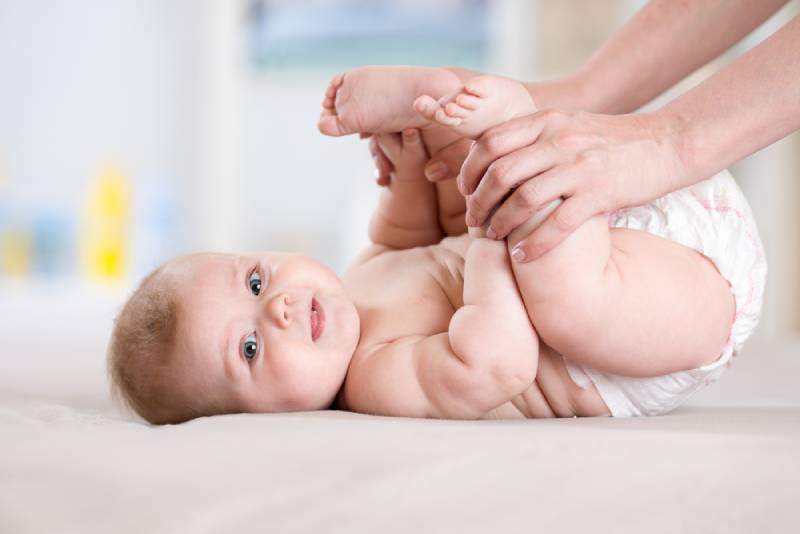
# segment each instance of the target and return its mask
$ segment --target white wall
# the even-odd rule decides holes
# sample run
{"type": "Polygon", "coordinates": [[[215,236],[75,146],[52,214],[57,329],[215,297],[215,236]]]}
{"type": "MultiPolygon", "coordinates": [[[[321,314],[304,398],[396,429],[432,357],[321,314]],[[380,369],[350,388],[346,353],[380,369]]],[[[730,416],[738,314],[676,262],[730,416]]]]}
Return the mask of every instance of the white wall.
{"type": "Polygon", "coordinates": [[[182,193],[192,171],[194,117],[197,107],[198,67],[197,52],[199,14],[191,0],[113,0],[79,0],[64,2],[48,0],[2,1],[0,5],[0,155],[6,179],[4,194],[23,206],[52,204],[68,210],[78,219],[89,182],[108,163],[119,165],[134,182],[135,191],[141,183],[167,181],[182,193]]]}

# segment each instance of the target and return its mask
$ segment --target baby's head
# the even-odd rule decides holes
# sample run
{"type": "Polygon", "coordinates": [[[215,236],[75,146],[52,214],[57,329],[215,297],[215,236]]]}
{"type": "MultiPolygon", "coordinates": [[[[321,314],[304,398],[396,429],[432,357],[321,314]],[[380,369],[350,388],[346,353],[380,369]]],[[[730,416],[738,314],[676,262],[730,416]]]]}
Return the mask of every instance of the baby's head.
{"type": "Polygon", "coordinates": [[[266,252],[249,255],[196,254],[175,258],[151,273],[129,299],[118,316],[109,346],[108,365],[113,388],[137,413],[152,423],[175,423],[206,415],[242,412],[274,412],[321,409],[331,406],[341,386],[360,335],[359,317],[340,280],[332,271],[312,259],[297,254],[266,252]]]}

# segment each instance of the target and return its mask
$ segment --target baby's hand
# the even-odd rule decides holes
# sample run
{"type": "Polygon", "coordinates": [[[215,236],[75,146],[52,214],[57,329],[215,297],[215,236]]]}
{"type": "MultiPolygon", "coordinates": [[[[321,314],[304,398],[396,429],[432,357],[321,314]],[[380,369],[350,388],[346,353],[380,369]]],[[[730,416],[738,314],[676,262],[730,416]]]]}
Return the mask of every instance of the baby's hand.
{"type": "MultiPolygon", "coordinates": [[[[392,169],[389,174],[389,181],[407,182],[418,181],[427,181],[424,175],[424,168],[429,158],[419,130],[415,129],[406,129],[401,134],[393,133],[376,134],[372,139],[391,165],[392,169]]],[[[378,181],[380,185],[389,185],[389,184],[378,181]]]]}

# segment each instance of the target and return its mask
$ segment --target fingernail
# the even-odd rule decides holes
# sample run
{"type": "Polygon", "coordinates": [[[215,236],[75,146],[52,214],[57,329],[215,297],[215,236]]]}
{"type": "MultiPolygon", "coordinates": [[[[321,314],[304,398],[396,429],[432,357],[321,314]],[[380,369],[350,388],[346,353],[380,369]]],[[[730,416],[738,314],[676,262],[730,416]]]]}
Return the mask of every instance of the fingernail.
{"type": "Polygon", "coordinates": [[[496,232],[491,228],[489,228],[487,232],[487,237],[490,239],[494,240],[498,238],[498,236],[496,232]]]}
{"type": "Polygon", "coordinates": [[[511,254],[513,259],[518,262],[524,262],[526,258],[526,253],[522,250],[521,245],[517,244],[512,250],[511,254]]]}
{"type": "Polygon", "coordinates": [[[447,166],[441,162],[437,162],[427,166],[424,170],[426,177],[431,180],[435,180],[441,178],[445,175],[447,171],[447,166]]]}
{"type": "Polygon", "coordinates": [[[403,135],[408,138],[412,138],[416,136],[417,134],[417,130],[415,129],[405,129],[407,130],[403,130],[403,135]]]}
{"type": "Polygon", "coordinates": [[[465,187],[463,178],[460,175],[457,180],[457,186],[461,194],[466,196],[465,187]]]}

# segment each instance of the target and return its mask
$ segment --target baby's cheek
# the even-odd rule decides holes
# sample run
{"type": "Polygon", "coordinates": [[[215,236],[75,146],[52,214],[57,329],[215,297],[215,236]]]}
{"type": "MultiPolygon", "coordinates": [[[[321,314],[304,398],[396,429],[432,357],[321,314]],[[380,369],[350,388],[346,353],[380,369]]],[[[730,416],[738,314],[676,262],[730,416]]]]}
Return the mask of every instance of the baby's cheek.
{"type": "Polygon", "coordinates": [[[270,369],[270,386],[295,410],[313,410],[323,408],[338,391],[342,380],[321,363],[323,361],[318,354],[310,354],[308,350],[298,349],[294,351],[287,347],[288,350],[283,350],[278,354],[272,355],[270,369]]]}

